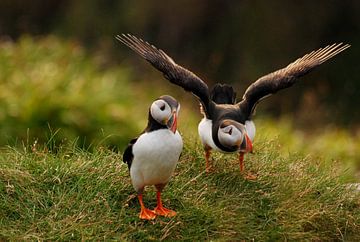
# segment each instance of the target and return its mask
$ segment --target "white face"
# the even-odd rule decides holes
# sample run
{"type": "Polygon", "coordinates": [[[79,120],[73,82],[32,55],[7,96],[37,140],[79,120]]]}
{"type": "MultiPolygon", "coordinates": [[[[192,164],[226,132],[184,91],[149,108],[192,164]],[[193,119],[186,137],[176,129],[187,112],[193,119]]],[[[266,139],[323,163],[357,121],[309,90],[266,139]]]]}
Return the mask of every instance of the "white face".
{"type": "Polygon", "coordinates": [[[171,117],[172,115],[172,111],[170,106],[163,100],[159,99],[159,100],[154,101],[151,106],[150,109],[151,116],[158,122],[161,124],[166,125],[168,121],[171,117]]]}
{"type": "Polygon", "coordinates": [[[176,115],[179,116],[180,107],[180,103],[178,103],[177,110],[176,111],[176,115]]]}
{"type": "Polygon", "coordinates": [[[243,140],[244,136],[243,132],[237,127],[234,125],[231,124],[222,128],[219,128],[218,133],[219,142],[224,146],[227,147],[232,147],[236,146],[240,147],[241,144],[243,140]]]}

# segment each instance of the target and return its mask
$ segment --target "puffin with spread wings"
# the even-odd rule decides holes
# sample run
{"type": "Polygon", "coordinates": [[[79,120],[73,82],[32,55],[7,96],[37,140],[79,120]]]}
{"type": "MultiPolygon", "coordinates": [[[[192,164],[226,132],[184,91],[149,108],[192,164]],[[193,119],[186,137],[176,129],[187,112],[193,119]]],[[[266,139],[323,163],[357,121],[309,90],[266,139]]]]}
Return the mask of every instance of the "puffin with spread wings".
{"type": "Polygon", "coordinates": [[[255,134],[255,126],[252,119],[256,105],[263,99],[273,94],[282,89],[288,88],[297,82],[298,78],[308,73],[318,66],[350,47],[350,45],[341,43],[329,45],[325,47],[311,52],[296,60],[285,67],[262,77],[251,84],[246,90],[241,100],[236,103],[236,94],[231,86],[224,84],[216,84],[212,90],[210,91],[206,83],[193,73],[178,64],[162,50],[130,34],[123,34],[115,37],[121,42],[130,48],[141,56],[157,69],[163,73],[164,77],[174,84],[179,86],[195,95],[199,100],[201,104],[201,110],[204,116],[198,126],[199,135],[205,149],[206,171],[208,172],[211,166],[209,162],[211,149],[226,153],[239,152],[240,171],[244,171],[244,154],[252,151],[252,144],[255,134]]]}

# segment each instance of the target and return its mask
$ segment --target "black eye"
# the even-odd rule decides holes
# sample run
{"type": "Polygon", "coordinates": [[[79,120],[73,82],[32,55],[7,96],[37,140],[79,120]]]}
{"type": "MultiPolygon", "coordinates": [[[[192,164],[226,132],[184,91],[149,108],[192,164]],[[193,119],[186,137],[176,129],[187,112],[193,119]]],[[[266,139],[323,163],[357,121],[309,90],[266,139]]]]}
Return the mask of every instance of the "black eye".
{"type": "Polygon", "coordinates": [[[232,135],[232,128],[230,128],[229,133],[229,135],[232,135]]]}
{"type": "Polygon", "coordinates": [[[160,108],[161,111],[164,111],[165,109],[165,105],[162,105],[160,108]]]}

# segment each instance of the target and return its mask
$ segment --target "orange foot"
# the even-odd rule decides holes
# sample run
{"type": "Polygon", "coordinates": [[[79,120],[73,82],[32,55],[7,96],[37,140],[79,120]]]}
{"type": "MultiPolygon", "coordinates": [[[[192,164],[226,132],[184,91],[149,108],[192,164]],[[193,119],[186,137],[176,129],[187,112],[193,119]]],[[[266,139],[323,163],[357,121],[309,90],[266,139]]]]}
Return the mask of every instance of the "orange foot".
{"type": "Polygon", "coordinates": [[[213,169],[212,164],[210,160],[211,150],[210,146],[206,145],[205,144],[204,150],[205,148],[205,153],[206,169],[206,173],[208,174],[214,171],[214,167],[213,169]]]}
{"type": "Polygon", "coordinates": [[[215,168],[211,165],[208,167],[206,167],[206,174],[214,173],[215,172],[215,168]]]}
{"type": "Polygon", "coordinates": [[[157,206],[154,210],[155,214],[158,215],[168,217],[172,217],[176,215],[177,213],[174,211],[166,208],[162,206],[157,206]]]}
{"type": "Polygon", "coordinates": [[[146,208],[142,208],[140,213],[139,216],[140,219],[151,220],[152,220],[156,218],[156,214],[155,212],[151,210],[146,208]]]}
{"type": "Polygon", "coordinates": [[[257,178],[257,176],[251,173],[248,173],[244,178],[247,180],[256,180],[257,178]]]}

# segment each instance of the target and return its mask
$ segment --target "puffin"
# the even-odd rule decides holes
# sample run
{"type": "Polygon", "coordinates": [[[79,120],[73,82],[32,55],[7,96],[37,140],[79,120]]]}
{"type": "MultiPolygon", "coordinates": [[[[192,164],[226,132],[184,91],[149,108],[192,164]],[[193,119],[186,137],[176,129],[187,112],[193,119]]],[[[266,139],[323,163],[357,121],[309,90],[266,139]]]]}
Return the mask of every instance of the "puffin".
{"type": "Polygon", "coordinates": [[[139,216],[140,219],[151,220],[155,219],[157,215],[168,217],[176,216],[176,212],[164,207],[162,203],[161,194],[164,188],[171,178],[180,156],[183,146],[183,142],[181,136],[177,130],[177,119],[180,108],[179,102],[171,96],[167,95],[163,95],[154,101],[149,108],[148,121],[147,126],[140,136],[131,140],[128,145],[123,154],[123,162],[127,163],[129,170],[132,184],[137,194],[141,209],[139,216]],[[146,208],[143,201],[143,193],[145,186],[154,185],[157,191],[157,205],[154,210],[146,208]]]}
{"type": "Polygon", "coordinates": [[[262,100],[268,97],[282,89],[288,88],[295,84],[299,78],[310,72],[318,66],[332,58],[350,47],[350,45],[341,43],[335,43],[311,52],[297,59],[283,68],[263,76],[259,78],[246,89],[241,100],[236,101],[236,93],[230,85],[217,83],[210,91],[207,84],[196,75],[187,69],[179,65],[162,50],[157,48],[149,43],[130,34],[116,35],[116,39],[134,51],[147,61],[154,67],[161,72],[167,80],[189,92],[196,96],[200,102],[200,110],[204,116],[198,126],[198,132],[205,151],[206,171],[209,172],[211,167],[210,160],[210,155],[211,149],[225,153],[230,153],[239,152],[239,159],[240,171],[244,172],[244,154],[252,152],[253,148],[253,142],[256,131],[255,125],[252,120],[257,104],[262,100]]]}

